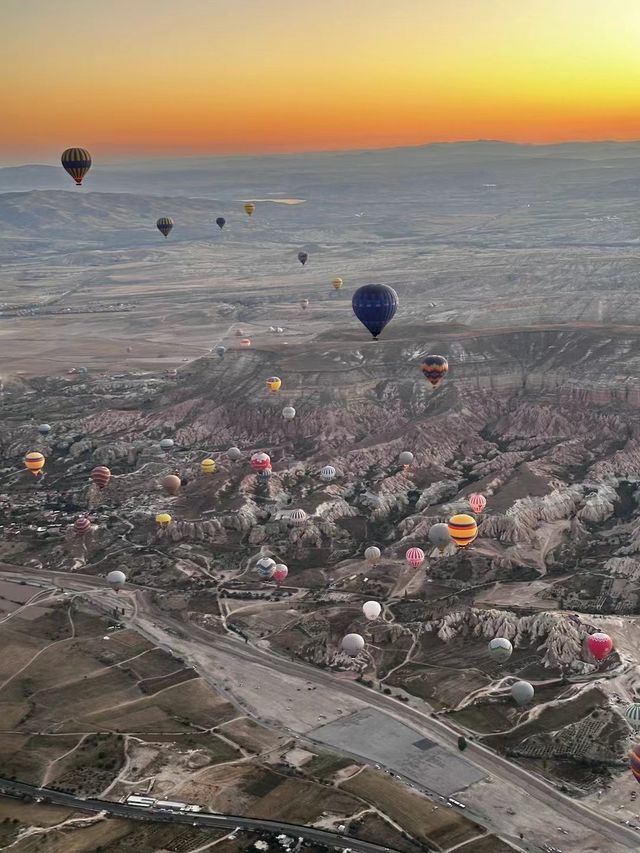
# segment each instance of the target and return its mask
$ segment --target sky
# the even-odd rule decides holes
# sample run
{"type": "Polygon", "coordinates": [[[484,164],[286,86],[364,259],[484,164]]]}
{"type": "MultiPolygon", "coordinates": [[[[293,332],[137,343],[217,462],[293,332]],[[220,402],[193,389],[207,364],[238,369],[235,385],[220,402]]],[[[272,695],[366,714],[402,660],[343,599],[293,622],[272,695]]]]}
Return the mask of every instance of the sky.
{"type": "Polygon", "coordinates": [[[535,143],[578,140],[640,139],[640,0],[257,0],[30,0],[1,0],[0,160],[54,162],[63,148],[80,145],[105,158],[138,155],[239,153],[372,148],[483,138],[535,143]]]}

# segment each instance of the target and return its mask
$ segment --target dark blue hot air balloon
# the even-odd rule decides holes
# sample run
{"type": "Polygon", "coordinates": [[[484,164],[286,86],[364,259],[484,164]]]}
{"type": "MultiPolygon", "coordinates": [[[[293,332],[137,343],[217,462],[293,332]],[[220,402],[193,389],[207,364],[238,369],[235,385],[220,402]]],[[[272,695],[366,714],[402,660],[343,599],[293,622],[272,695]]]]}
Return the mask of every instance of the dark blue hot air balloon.
{"type": "Polygon", "coordinates": [[[378,337],[386,325],[394,316],[398,306],[398,296],[394,289],[386,285],[366,285],[359,288],[352,297],[352,305],[354,313],[359,320],[371,333],[374,339],[378,337]]]}
{"type": "Polygon", "coordinates": [[[216,223],[221,230],[222,230],[226,222],[225,218],[223,217],[219,217],[216,219],[216,223]]]}

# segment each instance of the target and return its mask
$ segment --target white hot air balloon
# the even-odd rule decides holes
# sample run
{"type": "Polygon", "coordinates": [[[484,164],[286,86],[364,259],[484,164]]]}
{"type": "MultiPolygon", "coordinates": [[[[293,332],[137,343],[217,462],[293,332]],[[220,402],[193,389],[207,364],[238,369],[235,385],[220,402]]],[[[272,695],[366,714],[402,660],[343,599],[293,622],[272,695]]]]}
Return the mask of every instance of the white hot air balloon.
{"type": "Polygon", "coordinates": [[[381,605],[376,601],[368,601],[363,604],[362,610],[365,616],[369,621],[375,620],[379,617],[382,611],[381,605]]]}
{"type": "Polygon", "coordinates": [[[638,731],[640,728],[640,703],[634,702],[627,706],[624,713],[625,718],[634,730],[638,731]]]}
{"type": "Polygon", "coordinates": [[[301,526],[306,522],[307,518],[307,513],[302,509],[295,509],[290,511],[288,515],[288,519],[291,524],[295,526],[301,526]]]}
{"type": "Polygon", "coordinates": [[[380,549],[376,546],[368,546],[364,553],[365,560],[371,565],[376,565],[380,561],[381,557],[381,553],[380,549]]]}
{"type": "Polygon", "coordinates": [[[412,452],[408,451],[402,451],[399,455],[398,460],[405,468],[411,465],[414,460],[414,456],[412,452]]]}
{"type": "Polygon", "coordinates": [[[126,581],[126,576],[122,571],[118,570],[114,570],[109,572],[106,579],[108,583],[114,590],[119,591],[124,585],[126,581]]]}
{"type": "Polygon", "coordinates": [[[320,471],[320,479],[325,482],[329,482],[333,480],[336,475],[336,468],[330,465],[325,465],[320,471]]]}
{"type": "Polygon", "coordinates": [[[500,662],[508,660],[511,656],[513,649],[512,643],[507,638],[498,637],[491,640],[488,645],[489,655],[495,660],[500,662]]]}
{"type": "Polygon", "coordinates": [[[295,418],[296,412],[295,408],[291,406],[285,406],[282,411],[282,415],[285,420],[291,420],[295,418]]]}
{"type": "Polygon", "coordinates": [[[241,459],[242,453],[238,447],[232,446],[227,452],[227,457],[232,461],[237,461],[241,459]]]}
{"type": "Polygon", "coordinates": [[[342,641],[342,650],[347,654],[353,657],[357,656],[365,647],[365,640],[361,635],[354,633],[350,633],[345,636],[342,641]]]}
{"type": "Polygon", "coordinates": [[[511,694],[517,704],[522,706],[530,703],[533,699],[535,692],[533,687],[529,682],[523,681],[518,681],[513,684],[511,688],[511,694]]]}

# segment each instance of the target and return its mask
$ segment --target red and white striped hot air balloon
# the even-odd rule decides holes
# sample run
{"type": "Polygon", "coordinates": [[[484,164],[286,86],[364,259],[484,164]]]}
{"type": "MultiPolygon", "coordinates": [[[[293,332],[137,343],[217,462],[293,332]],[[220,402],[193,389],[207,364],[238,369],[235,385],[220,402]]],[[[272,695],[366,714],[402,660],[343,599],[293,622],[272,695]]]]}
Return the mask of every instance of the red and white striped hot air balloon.
{"type": "Polygon", "coordinates": [[[84,536],[88,532],[91,527],[91,521],[88,517],[84,516],[79,516],[76,520],[73,527],[76,535],[80,536],[84,536]]]}
{"type": "Polygon", "coordinates": [[[406,555],[406,559],[408,563],[412,568],[416,569],[421,566],[424,561],[425,557],[424,551],[421,549],[416,547],[412,547],[407,550],[406,555]]]}
{"type": "Polygon", "coordinates": [[[271,468],[271,460],[268,454],[264,452],[255,452],[250,459],[250,464],[253,470],[257,472],[263,472],[271,468]]]}
{"type": "Polygon", "coordinates": [[[272,581],[273,580],[278,584],[282,583],[286,579],[288,575],[288,567],[284,564],[276,564],[271,577],[272,581]]]}
{"type": "Polygon", "coordinates": [[[90,475],[91,480],[102,490],[107,486],[111,478],[111,472],[109,468],[105,466],[98,466],[93,469],[90,475]]]}
{"type": "Polygon", "coordinates": [[[469,505],[472,511],[476,513],[480,513],[486,508],[487,502],[486,498],[482,494],[476,493],[472,493],[468,499],[469,505]]]}

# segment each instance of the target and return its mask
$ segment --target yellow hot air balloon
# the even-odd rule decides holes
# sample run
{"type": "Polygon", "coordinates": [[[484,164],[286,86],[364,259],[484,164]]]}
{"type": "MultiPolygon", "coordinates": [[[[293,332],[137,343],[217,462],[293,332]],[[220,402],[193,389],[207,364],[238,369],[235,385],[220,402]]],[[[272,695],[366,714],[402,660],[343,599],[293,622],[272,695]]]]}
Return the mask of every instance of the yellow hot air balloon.
{"type": "Polygon", "coordinates": [[[45,464],[45,458],[43,454],[37,451],[33,451],[26,454],[24,458],[24,462],[25,466],[34,476],[38,476],[42,470],[45,464]]]}
{"type": "Polygon", "coordinates": [[[171,515],[167,513],[160,513],[156,515],[156,521],[161,528],[166,528],[170,523],[172,519],[171,515]]]}
{"type": "Polygon", "coordinates": [[[212,474],[216,469],[216,463],[214,459],[207,458],[202,461],[200,467],[202,474],[212,474]]]}
{"type": "Polygon", "coordinates": [[[282,383],[281,378],[273,376],[266,380],[267,387],[272,393],[276,393],[280,390],[282,383]]]}
{"type": "Polygon", "coordinates": [[[244,204],[244,209],[248,216],[252,216],[256,209],[256,205],[252,202],[248,202],[244,204]]]}
{"type": "Polygon", "coordinates": [[[466,547],[474,541],[478,533],[478,527],[475,519],[470,515],[464,513],[455,515],[448,521],[448,531],[451,538],[456,545],[460,548],[466,547]]]}
{"type": "Polygon", "coordinates": [[[337,277],[332,280],[332,286],[334,290],[338,290],[342,288],[343,284],[343,282],[342,278],[338,277],[337,277]]]}

